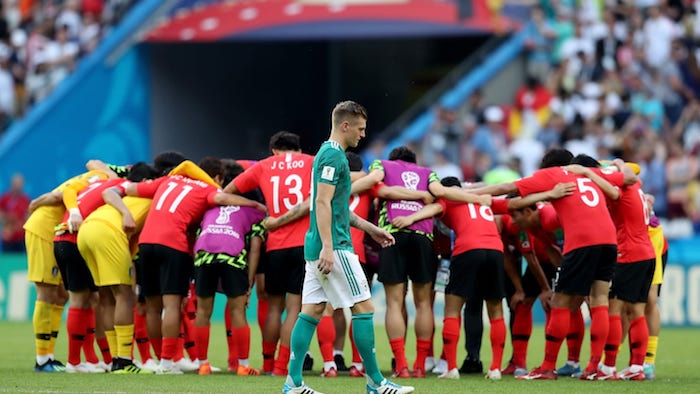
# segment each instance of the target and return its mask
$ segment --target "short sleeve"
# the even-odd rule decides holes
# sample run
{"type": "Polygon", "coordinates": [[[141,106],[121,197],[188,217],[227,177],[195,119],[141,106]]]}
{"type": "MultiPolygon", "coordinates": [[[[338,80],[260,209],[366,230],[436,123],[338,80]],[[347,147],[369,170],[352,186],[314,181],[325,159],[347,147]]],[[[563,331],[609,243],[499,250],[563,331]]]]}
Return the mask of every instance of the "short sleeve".
{"type": "Polygon", "coordinates": [[[441,205],[442,209],[442,213],[435,217],[439,218],[444,217],[448,210],[448,201],[444,199],[438,199],[436,202],[436,203],[441,205]]]}
{"type": "Polygon", "coordinates": [[[253,225],[247,237],[248,241],[254,237],[258,237],[262,239],[263,243],[266,239],[266,237],[267,233],[261,221],[253,225]]]}
{"type": "Polygon", "coordinates": [[[500,215],[509,214],[508,205],[509,200],[508,199],[500,198],[493,198],[492,201],[491,208],[494,214],[502,214],[500,215]]]}
{"type": "Polygon", "coordinates": [[[131,168],[130,166],[117,165],[111,164],[107,164],[107,167],[111,170],[116,173],[116,175],[120,178],[125,178],[129,176],[131,168]]]}
{"type": "MultiPolygon", "coordinates": [[[[317,180],[320,182],[333,185],[337,185],[339,178],[343,169],[343,163],[341,160],[341,155],[333,151],[328,151],[320,157],[317,166],[318,176],[317,180]],[[331,155],[327,152],[332,152],[331,155]]],[[[343,160],[344,156],[342,156],[343,160]]]]}
{"type": "Polygon", "coordinates": [[[606,170],[605,168],[593,168],[594,172],[613,185],[613,186],[622,187],[624,186],[624,175],[622,172],[610,170],[606,170]]]}
{"type": "Polygon", "coordinates": [[[246,193],[259,187],[260,171],[261,173],[262,166],[260,162],[258,162],[236,177],[233,182],[237,189],[239,193],[246,193]]]}
{"type": "Polygon", "coordinates": [[[535,193],[551,190],[558,182],[552,177],[552,171],[561,170],[558,168],[546,168],[548,169],[538,170],[530,176],[514,181],[514,183],[518,189],[519,193],[522,197],[535,193]]]}
{"type": "Polygon", "coordinates": [[[141,182],[137,184],[137,195],[140,197],[149,198],[153,198],[158,188],[163,181],[169,177],[162,177],[155,180],[141,182]]]}

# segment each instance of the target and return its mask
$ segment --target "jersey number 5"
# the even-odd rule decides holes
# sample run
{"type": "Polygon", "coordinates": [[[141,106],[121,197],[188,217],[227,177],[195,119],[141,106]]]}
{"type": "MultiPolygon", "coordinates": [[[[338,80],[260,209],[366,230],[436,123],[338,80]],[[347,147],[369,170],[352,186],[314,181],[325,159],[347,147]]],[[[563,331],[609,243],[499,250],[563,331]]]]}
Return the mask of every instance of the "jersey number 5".
{"type": "Polygon", "coordinates": [[[593,180],[586,178],[577,178],[577,187],[580,194],[581,199],[587,206],[594,207],[598,205],[600,201],[600,196],[597,190],[592,186],[588,184],[593,180]]]}

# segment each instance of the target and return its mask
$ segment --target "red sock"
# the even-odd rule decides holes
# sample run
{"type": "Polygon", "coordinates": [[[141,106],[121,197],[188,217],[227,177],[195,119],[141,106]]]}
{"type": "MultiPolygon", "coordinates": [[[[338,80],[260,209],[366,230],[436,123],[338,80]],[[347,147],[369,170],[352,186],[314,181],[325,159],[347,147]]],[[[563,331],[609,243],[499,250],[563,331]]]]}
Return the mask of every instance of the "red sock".
{"type": "Polygon", "coordinates": [[[585,332],[585,325],[582,313],[580,307],[577,310],[570,313],[570,322],[569,331],[566,338],[567,342],[568,354],[567,359],[568,361],[579,362],[581,349],[585,332]]]}
{"type": "Polygon", "coordinates": [[[69,307],[66,325],[66,329],[68,336],[68,364],[77,365],[81,362],[81,349],[85,340],[87,325],[87,310],[69,307]]]}
{"type": "Polygon", "coordinates": [[[351,320],[349,327],[349,331],[348,335],[351,343],[352,353],[352,362],[355,363],[362,363],[362,360],[358,350],[355,343],[353,336],[353,325],[351,320]]]}
{"type": "Polygon", "coordinates": [[[417,338],[416,342],[416,358],[413,367],[414,371],[418,368],[423,369],[425,368],[425,360],[430,350],[432,342],[431,339],[423,339],[417,338]]]}
{"type": "Polygon", "coordinates": [[[643,365],[647,350],[649,334],[646,318],[643,314],[631,322],[629,331],[630,333],[630,344],[631,352],[630,365],[643,365]]]}
{"type": "Polygon", "coordinates": [[[499,318],[490,320],[491,327],[490,328],[490,337],[493,357],[491,363],[490,370],[501,369],[504,349],[506,338],[506,327],[503,318],[499,318]]]}
{"type": "Polygon", "coordinates": [[[250,344],[250,327],[247,325],[231,329],[236,342],[236,356],[237,360],[239,359],[244,360],[249,358],[250,344]]]}
{"type": "Polygon", "coordinates": [[[83,343],[83,352],[84,352],[86,361],[95,364],[99,362],[99,359],[95,351],[95,314],[94,309],[90,308],[91,309],[85,309],[87,312],[85,316],[87,325],[85,339],[83,343]]]}
{"type": "Polygon", "coordinates": [[[163,341],[162,337],[158,338],[149,338],[149,340],[153,348],[155,355],[158,359],[162,358],[162,351],[163,341]]]}
{"type": "Polygon", "coordinates": [[[459,339],[461,320],[459,317],[445,317],[443,321],[443,330],[442,334],[443,340],[443,353],[448,365],[448,371],[457,368],[457,347],[459,339]]]}
{"type": "Polygon", "coordinates": [[[544,360],[541,366],[544,369],[554,370],[556,367],[556,362],[561,345],[569,329],[570,311],[566,308],[551,308],[549,323],[546,328],[545,333],[545,337],[546,341],[545,346],[545,355],[544,360]]]}
{"type": "Polygon", "coordinates": [[[106,337],[101,337],[103,338],[97,338],[96,341],[102,355],[103,361],[107,364],[111,363],[112,361],[111,349],[110,349],[108,341],[106,337]]]}
{"type": "Polygon", "coordinates": [[[591,307],[590,343],[590,359],[586,369],[596,371],[602,356],[603,350],[608,336],[609,328],[608,306],[591,307]]]}
{"type": "Polygon", "coordinates": [[[274,363],[274,369],[273,373],[276,375],[286,375],[288,370],[287,368],[289,361],[290,353],[290,349],[288,346],[280,344],[278,352],[277,358],[274,363]]]}
{"type": "Polygon", "coordinates": [[[513,350],[513,363],[516,367],[525,368],[526,366],[526,359],[529,339],[531,335],[533,325],[532,314],[532,305],[518,304],[515,310],[513,325],[511,332],[511,338],[513,350]]]}
{"type": "Polygon", "coordinates": [[[267,320],[269,303],[266,299],[258,299],[257,310],[257,316],[258,324],[260,328],[261,332],[262,332],[267,320]]]}
{"type": "Polygon", "coordinates": [[[175,338],[164,337],[162,340],[162,346],[161,359],[165,359],[175,361],[174,357],[176,356],[177,350],[179,346],[179,338],[175,337],[175,338]]]}
{"type": "Polygon", "coordinates": [[[317,335],[320,351],[324,362],[330,362],[334,360],[333,352],[334,348],[334,343],[336,336],[335,328],[332,316],[323,316],[320,320],[317,326],[317,335]]]}
{"type": "Polygon", "coordinates": [[[190,360],[196,360],[198,356],[198,351],[195,345],[194,332],[194,320],[189,318],[189,316],[183,316],[184,338],[184,349],[187,353],[190,360]]]}
{"type": "Polygon", "coordinates": [[[150,347],[150,343],[147,332],[146,325],[146,319],[145,315],[134,313],[134,340],[138,349],[139,353],[141,357],[142,363],[146,363],[151,357],[150,347]]]}
{"type": "Polygon", "coordinates": [[[226,332],[226,338],[228,353],[228,361],[229,367],[235,362],[237,362],[237,357],[234,351],[234,339],[232,335],[232,324],[230,310],[227,306],[224,311],[225,328],[226,332]]]}
{"type": "Polygon", "coordinates": [[[194,326],[194,337],[197,350],[197,354],[196,358],[200,360],[208,360],[208,350],[210,334],[210,325],[205,325],[207,326],[201,327],[194,326]]]}
{"type": "Polygon", "coordinates": [[[269,373],[273,371],[275,359],[275,354],[277,343],[275,342],[262,342],[263,368],[263,372],[269,373]]]}
{"type": "Polygon", "coordinates": [[[403,337],[401,338],[392,339],[389,341],[396,363],[396,370],[400,371],[404,368],[408,368],[407,360],[405,354],[405,341],[403,337]]]}
{"type": "Polygon", "coordinates": [[[622,340],[622,328],[620,315],[609,315],[609,330],[604,349],[605,357],[605,366],[615,367],[618,354],[618,350],[622,340]]]}
{"type": "Polygon", "coordinates": [[[184,345],[185,341],[184,336],[185,338],[184,329],[184,318],[185,320],[184,313],[181,319],[181,323],[180,332],[177,338],[177,344],[173,358],[174,361],[178,361],[184,358],[184,345]]]}

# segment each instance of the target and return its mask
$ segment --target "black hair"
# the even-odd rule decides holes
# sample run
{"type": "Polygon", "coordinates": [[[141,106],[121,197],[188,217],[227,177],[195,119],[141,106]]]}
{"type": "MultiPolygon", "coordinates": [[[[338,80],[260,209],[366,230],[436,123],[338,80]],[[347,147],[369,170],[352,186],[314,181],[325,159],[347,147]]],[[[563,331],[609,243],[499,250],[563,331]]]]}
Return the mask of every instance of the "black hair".
{"type": "Polygon", "coordinates": [[[218,158],[208,156],[201,159],[198,165],[201,169],[205,171],[210,177],[214,178],[218,176],[223,178],[224,174],[224,166],[221,160],[218,158]]]}
{"type": "Polygon", "coordinates": [[[392,161],[395,160],[399,160],[412,163],[417,163],[416,154],[412,150],[405,146],[401,146],[393,149],[389,154],[388,159],[392,161]]]}
{"type": "Polygon", "coordinates": [[[541,161],[540,168],[548,168],[553,167],[564,166],[570,164],[573,158],[573,154],[569,151],[565,149],[557,148],[553,148],[546,152],[541,161]]]}
{"type": "Polygon", "coordinates": [[[448,187],[458,186],[461,187],[461,183],[458,178],[457,178],[453,176],[449,176],[441,179],[440,182],[443,186],[448,187]]]}
{"type": "Polygon", "coordinates": [[[138,162],[131,166],[127,175],[126,179],[133,182],[139,182],[148,179],[153,179],[157,178],[160,174],[152,167],[148,164],[144,162],[138,162]]]}
{"type": "Polygon", "coordinates": [[[597,160],[590,156],[585,154],[580,154],[576,156],[571,160],[571,164],[577,164],[586,167],[595,168],[600,167],[600,163],[597,160]]]}
{"type": "Polygon", "coordinates": [[[346,151],[346,156],[349,165],[350,171],[361,171],[363,167],[363,165],[361,157],[356,153],[350,151],[346,151]]]}
{"type": "MultiPolygon", "coordinates": [[[[238,163],[234,160],[230,159],[221,160],[224,167],[224,180],[223,185],[227,185],[234,179],[239,175],[245,171],[243,167],[238,163]]],[[[241,194],[243,197],[262,203],[265,201],[260,191],[257,188],[253,190],[246,193],[241,194]]]]}
{"type": "Polygon", "coordinates": [[[301,150],[300,139],[299,135],[286,131],[279,131],[273,135],[270,139],[269,146],[270,151],[274,150],[293,151],[297,151],[301,150]]]}
{"type": "Polygon", "coordinates": [[[170,170],[178,165],[187,159],[184,155],[178,152],[174,151],[167,151],[159,154],[154,158],[153,167],[158,173],[159,175],[163,175],[167,174],[170,170]]]}

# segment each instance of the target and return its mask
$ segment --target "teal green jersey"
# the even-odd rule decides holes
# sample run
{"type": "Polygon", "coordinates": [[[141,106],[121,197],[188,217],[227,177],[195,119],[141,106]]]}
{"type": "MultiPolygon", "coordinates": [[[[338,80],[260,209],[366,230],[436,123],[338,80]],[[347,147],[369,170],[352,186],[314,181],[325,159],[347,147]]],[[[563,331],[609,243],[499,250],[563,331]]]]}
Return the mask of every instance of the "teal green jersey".
{"type": "Polygon", "coordinates": [[[353,251],[350,229],[350,213],[349,206],[351,183],[349,165],[343,149],[336,141],[326,141],[322,145],[315,157],[312,168],[312,178],[310,198],[310,226],[305,238],[304,249],[305,260],[314,261],[319,259],[322,243],[317,225],[316,214],[316,184],[323,183],[336,186],[331,204],[332,217],[331,222],[331,231],[334,250],[346,250],[353,251]]]}

